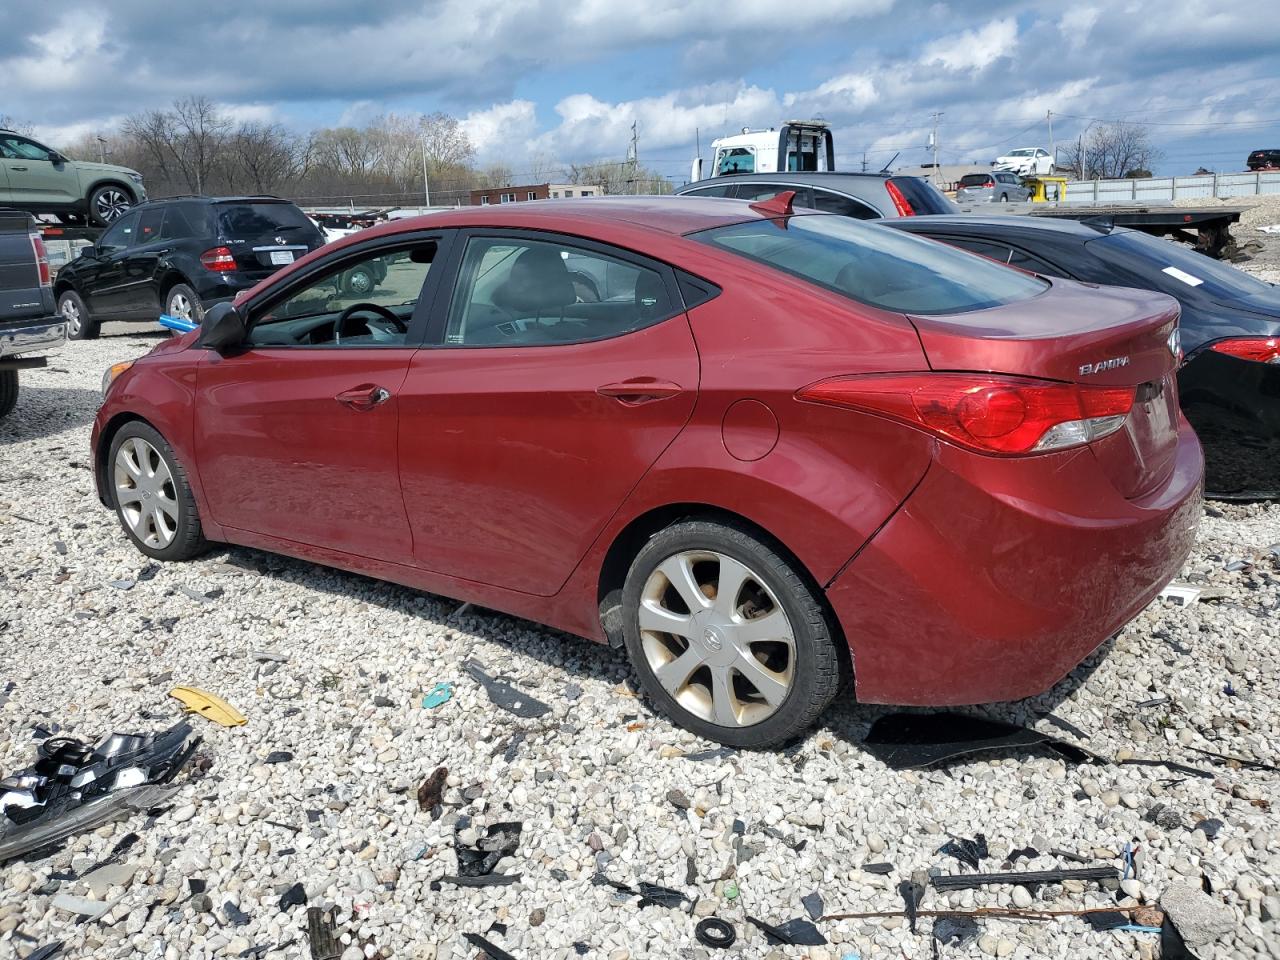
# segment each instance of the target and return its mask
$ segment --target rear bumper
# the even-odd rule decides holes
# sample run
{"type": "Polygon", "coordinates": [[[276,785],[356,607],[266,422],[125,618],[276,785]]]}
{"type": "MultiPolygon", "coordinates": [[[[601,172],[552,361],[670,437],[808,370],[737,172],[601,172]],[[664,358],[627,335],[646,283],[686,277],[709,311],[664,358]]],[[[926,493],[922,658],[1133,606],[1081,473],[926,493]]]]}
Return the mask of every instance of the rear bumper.
{"type": "Polygon", "coordinates": [[[1251,499],[1280,497],[1280,364],[1261,364],[1204,349],[1187,362],[1177,375],[1182,409],[1204,447],[1206,467],[1205,485],[1208,495],[1222,498],[1251,499]]]}
{"type": "Polygon", "coordinates": [[[0,325],[0,360],[23,354],[60,349],[66,341],[65,322],[60,316],[50,316],[16,326],[0,325]]]}
{"type": "Polygon", "coordinates": [[[1191,426],[1182,421],[1174,473],[1159,490],[1139,501],[1127,501],[1109,484],[1088,448],[1042,457],[1004,460],[973,455],[943,444],[923,481],[893,518],[830,585],[827,594],[852,649],[857,696],[861,701],[913,705],[961,705],[1018,699],[1045,691],[1144,608],[1177,573],[1191,549],[1200,515],[1202,455],[1191,426]]]}

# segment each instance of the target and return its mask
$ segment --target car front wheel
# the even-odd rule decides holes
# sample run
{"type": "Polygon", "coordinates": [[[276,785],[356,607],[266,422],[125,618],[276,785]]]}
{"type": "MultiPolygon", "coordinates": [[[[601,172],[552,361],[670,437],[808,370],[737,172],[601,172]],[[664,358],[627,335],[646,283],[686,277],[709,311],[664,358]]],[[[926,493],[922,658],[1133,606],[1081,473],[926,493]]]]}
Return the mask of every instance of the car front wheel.
{"type": "Polygon", "coordinates": [[[65,323],[67,337],[71,340],[97,339],[100,332],[100,325],[91,316],[81,297],[74,290],[67,290],[58,296],[58,311],[65,323]]]}
{"type": "Polygon", "coordinates": [[[115,184],[106,184],[90,192],[87,202],[89,220],[96,226],[108,226],[116,221],[128,211],[134,202],[132,195],[124,188],[115,184]]]}
{"type": "Polygon", "coordinates": [[[623,589],[624,633],[628,654],[647,694],[673,721],[702,736],[734,747],[767,748],[794,738],[811,726],[833,698],[840,684],[840,660],[825,611],[804,576],[765,539],[746,528],[695,519],[678,523],[655,534],[635,558],[623,589]]]}
{"type": "Polygon", "coordinates": [[[112,439],[107,466],[107,481],[110,485],[111,497],[123,528],[140,552],[159,560],[187,560],[203,552],[206,546],[194,496],[185,471],[171,447],[159,432],[141,420],[124,424],[112,439]]]}
{"type": "Polygon", "coordinates": [[[165,305],[164,314],[199,324],[203,321],[204,310],[198,297],[192,288],[186,284],[180,283],[174,285],[169,291],[165,299],[165,305]]]}

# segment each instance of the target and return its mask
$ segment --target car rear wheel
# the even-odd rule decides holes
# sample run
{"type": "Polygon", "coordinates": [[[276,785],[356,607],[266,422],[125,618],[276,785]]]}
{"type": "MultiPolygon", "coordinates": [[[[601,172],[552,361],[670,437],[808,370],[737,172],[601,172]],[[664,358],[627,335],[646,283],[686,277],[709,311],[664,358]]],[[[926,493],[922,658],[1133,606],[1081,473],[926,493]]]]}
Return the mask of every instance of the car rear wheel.
{"type": "Polygon", "coordinates": [[[1007,193],[1002,193],[1000,196],[1000,202],[1008,202],[1008,197],[1007,193]]]}
{"type": "Polygon", "coordinates": [[[624,635],[629,657],[648,696],[677,723],[706,738],[736,747],[765,748],[787,741],[808,729],[832,700],[840,684],[840,662],[825,611],[801,573],[770,544],[748,529],[708,521],[690,520],[670,526],[651,538],[633,562],[623,589],[624,635]]]}
{"type": "Polygon", "coordinates": [[[377,285],[377,281],[370,269],[364,266],[356,266],[343,275],[342,282],[342,292],[348,296],[355,297],[362,297],[372,292],[377,285]]]}
{"type": "Polygon", "coordinates": [[[58,310],[66,325],[66,332],[68,339],[77,340],[96,339],[100,332],[100,324],[91,317],[83,301],[75,291],[67,290],[58,297],[58,310]]]}
{"type": "Polygon", "coordinates": [[[107,467],[107,480],[118,516],[125,532],[142,553],[159,560],[187,560],[199,554],[207,547],[192,490],[185,471],[167,441],[152,426],[140,421],[133,421],[124,425],[112,439],[107,467]]]}
{"type": "Polygon", "coordinates": [[[19,391],[19,375],[17,370],[0,370],[0,420],[10,413],[16,405],[19,391]]]}
{"type": "Polygon", "coordinates": [[[124,188],[115,184],[107,184],[99,187],[90,193],[87,203],[89,220],[96,226],[107,226],[116,221],[128,211],[134,202],[132,195],[124,188]]]}
{"type": "Polygon", "coordinates": [[[204,310],[199,298],[191,287],[184,283],[174,284],[166,296],[164,314],[196,323],[201,323],[204,315],[204,310]]]}

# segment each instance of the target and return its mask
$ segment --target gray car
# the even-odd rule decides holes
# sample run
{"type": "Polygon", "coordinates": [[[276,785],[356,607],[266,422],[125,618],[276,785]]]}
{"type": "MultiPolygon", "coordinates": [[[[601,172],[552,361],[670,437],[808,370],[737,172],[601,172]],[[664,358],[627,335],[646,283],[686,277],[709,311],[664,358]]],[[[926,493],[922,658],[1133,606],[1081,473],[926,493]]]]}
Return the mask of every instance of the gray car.
{"type": "Polygon", "coordinates": [[[1019,175],[1007,172],[998,171],[989,173],[976,173],[964,175],[957,184],[956,202],[1019,202],[1031,200],[1032,190],[1024,185],[1019,175]]]}
{"type": "Polygon", "coordinates": [[[834,172],[773,173],[723,175],[691,183],[677,190],[676,194],[760,201],[785,191],[795,191],[794,207],[801,207],[863,219],[891,218],[900,216],[957,213],[955,205],[925,179],[909,176],[834,172]]]}

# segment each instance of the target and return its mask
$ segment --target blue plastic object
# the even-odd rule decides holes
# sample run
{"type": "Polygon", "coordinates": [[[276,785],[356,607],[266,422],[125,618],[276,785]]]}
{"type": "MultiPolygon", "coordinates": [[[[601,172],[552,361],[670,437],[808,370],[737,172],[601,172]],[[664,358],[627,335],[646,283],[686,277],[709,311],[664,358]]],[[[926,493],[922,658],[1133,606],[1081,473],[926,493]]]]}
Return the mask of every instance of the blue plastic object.
{"type": "Polygon", "coordinates": [[[158,319],[159,324],[163,327],[173,330],[179,333],[185,333],[195,330],[199,325],[192,321],[165,314],[161,314],[158,319]]]}
{"type": "Polygon", "coordinates": [[[423,697],[422,702],[422,708],[429,709],[437,707],[445,703],[452,697],[453,691],[452,684],[447,682],[438,682],[430,692],[423,697]]]}

